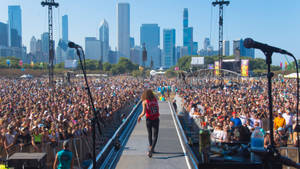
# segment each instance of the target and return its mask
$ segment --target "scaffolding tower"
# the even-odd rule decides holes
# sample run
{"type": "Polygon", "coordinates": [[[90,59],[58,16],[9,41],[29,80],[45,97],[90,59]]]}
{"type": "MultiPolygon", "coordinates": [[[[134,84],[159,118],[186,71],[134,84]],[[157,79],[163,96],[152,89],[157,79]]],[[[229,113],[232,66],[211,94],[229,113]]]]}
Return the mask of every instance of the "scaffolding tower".
{"type": "Polygon", "coordinates": [[[59,4],[55,2],[53,1],[55,0],[44,0],[46,1],[42,1],[41,4],[43,7],[48,6],[48,26],[49,44],[49,62],[48,66],[49,74],[49,87],[52,88],[54,87],[54,80],[53,82],[54,76],[53,78],[54,74],[53,70],[54,68],[54,48],[53,31],[53,5],[56,9],[59,5],[59,4]]]}
{"type": "Polygon", "coordinates": [[[222,51],[223,35],[223,5],[224,5],[228,6],[230,2],[229,1],[219,0],[214,1],[216,2],[212,2],[213,7],[214,6],[219,5],[219,41],[218,45],[219,49],[218,47],[219,53],[218,51],[219,59],[219,64],[221,69],[222,67],[222,51]]]}

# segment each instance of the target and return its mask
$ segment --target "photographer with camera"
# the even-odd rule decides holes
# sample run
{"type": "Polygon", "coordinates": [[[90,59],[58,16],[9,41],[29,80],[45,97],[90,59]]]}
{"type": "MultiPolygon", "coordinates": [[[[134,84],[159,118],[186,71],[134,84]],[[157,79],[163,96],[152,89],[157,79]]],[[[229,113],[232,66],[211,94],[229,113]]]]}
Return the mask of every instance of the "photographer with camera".
{"type": "Polygon", "coordinates": [[[287,147],[288,137],[288,136],[282,127],[281,128],[280,126],[276,132],[274,142],[275,140],[275,145],[278,147],[287,147]]]}

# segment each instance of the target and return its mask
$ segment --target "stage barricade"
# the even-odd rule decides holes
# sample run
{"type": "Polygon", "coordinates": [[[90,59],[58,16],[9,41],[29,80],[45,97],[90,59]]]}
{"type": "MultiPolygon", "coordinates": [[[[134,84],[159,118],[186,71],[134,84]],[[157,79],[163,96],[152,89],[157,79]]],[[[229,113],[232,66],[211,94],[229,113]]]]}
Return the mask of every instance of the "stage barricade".
{"type": "MultiPolygon", "coordinates": [[[[282,156],[286,156],[287,157],[298,163],[299,163],[299,152],[297,147],[281,147],[280,146],[279,151],[282,156]]],[[[293,167],[283,166],[283,169],[296,169],[293,167]]]]}
{"type": "MultiPolygon", "coordinates": [[[[100,136],[96,128],[96,139],[98,144],[98,148],[96,153],[98,153],[105,144],[108,139],[113,135],[115,131],[122,122],[121,115],[124,114],[126,118],[130,112],[135,104],[133,102],[115,112],[111,117],[109,123],[104,125],[103,131],[103,135],[100,136]]],[[[77,168],[83,168],[82,165],[83,161],[92,159],[87,159],[88,155],[92,153],[92,139],[91,134],[87,136],[82,136],[79,138],[74,138],[70,139],[70,150],[73,152],[74,164],[77,168]]],[[[56,143],[58,144],[45,143],[40,146],[41,152],[47,153],[47,167],[52,168],[53,163],[55,159],[56,153],[62,149],[64,140],[61,140],[56,143]]],[[[0,145],[0,158],[7,159],[15,153],[18,152],[27,152],[32,153],[37,152],[31,144],[22,149],[17,145],[12,147],[6,151],[2,145],[0,145]]]]}

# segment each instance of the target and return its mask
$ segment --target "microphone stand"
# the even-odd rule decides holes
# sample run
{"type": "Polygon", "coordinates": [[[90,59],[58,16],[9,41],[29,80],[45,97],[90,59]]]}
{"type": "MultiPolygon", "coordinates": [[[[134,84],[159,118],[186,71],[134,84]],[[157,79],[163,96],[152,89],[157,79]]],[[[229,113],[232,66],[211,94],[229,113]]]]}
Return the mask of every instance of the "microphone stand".
{"type": "Polygon", "coordinates": [[[92,107],[94,118],[93,116],[92,123],[92,131],[93,149],[93,169],[96,169],[96,135],[96,122],[98,126],[99,133],[101,136],[102,132],[100,126],[100,124],[97,116],[97,112],[95,108],[93,99],[88,82],[86,74],[85,58],[83,49],[80,47],[81,50],[84,58],[84,63],[83,65],[82,60],[80,54],[80,50],[78,48],[74,48],[76,49],[77,56],[78,55],[82,71],[83,71],[84,78],[85,80],[87,93],[89,97],[90,102],[90,106],[92,107]]]}
{"type": "MultiPolygon", "coordinates": [[[[283,163],[287,162],[287,164],[299,168],[296,163],[285,157],[281,156],[279,152],[276,149],[274,145],[274,141],[273,122],[273,109],[272,90],[272,78],[274,75],[273,71],[272,73],[271,71],[272,57],[273,51],[263,50],[264,55],[265,53],[266,59],[266,63],[268,67],[267,69],[268,73],[267,72],[268,84],[268,89],[269,109],[269,115],[270,113],[269,119],[270,137],[271,143],[269,147],[268,145],[268,153],[266,159],[270,159],[270,157],[272,157],[274,162],[278,162],[283,163]]],[[[297,72],[297,104],[296,102],[297,111],[296,109],[297,115],[297,125],[298,129],[300,128],[298,124],[298,115],[299,95],[299,85],[298,70],[298,66],[296,58],[291,54],[289,52],[289,55],[293,57],[295,61],[297,72]]],[[[299,152],[299,141],[297,141],[298,150],[299,152]]],[[[297,137],[299,140],[299,136],[297,131],[297,137]]],[[[266,162],[270,161],[268,160],[264,161],[266,162]]]]}
{"type": "Polygon", "coordinates": [[[271,51],[263,51],[266,57],[267,70],[268,87],[268,91],[269,109],[269,123],[270,133],[271,147],[274,148],[274,140],[273,123],[273,111],[272,88],[272,78],[274,75],[274,73],[272,71],[271,73],[272,56],[273,52],[271,51]]]}

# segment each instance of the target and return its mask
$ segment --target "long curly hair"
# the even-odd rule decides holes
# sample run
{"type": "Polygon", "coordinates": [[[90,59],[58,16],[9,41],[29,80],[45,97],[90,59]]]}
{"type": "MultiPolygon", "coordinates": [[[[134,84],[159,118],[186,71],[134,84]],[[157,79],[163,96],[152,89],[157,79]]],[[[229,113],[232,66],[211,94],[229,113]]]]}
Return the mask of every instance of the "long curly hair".
{"type": "Polygon", "coordinates": [[[142,102],[143,101],[146,100],[152,100],[156,99],[154,93],[153,95],[153,91],[150,89],[148,89],[144,91],[141,97],[142,102]]]}

